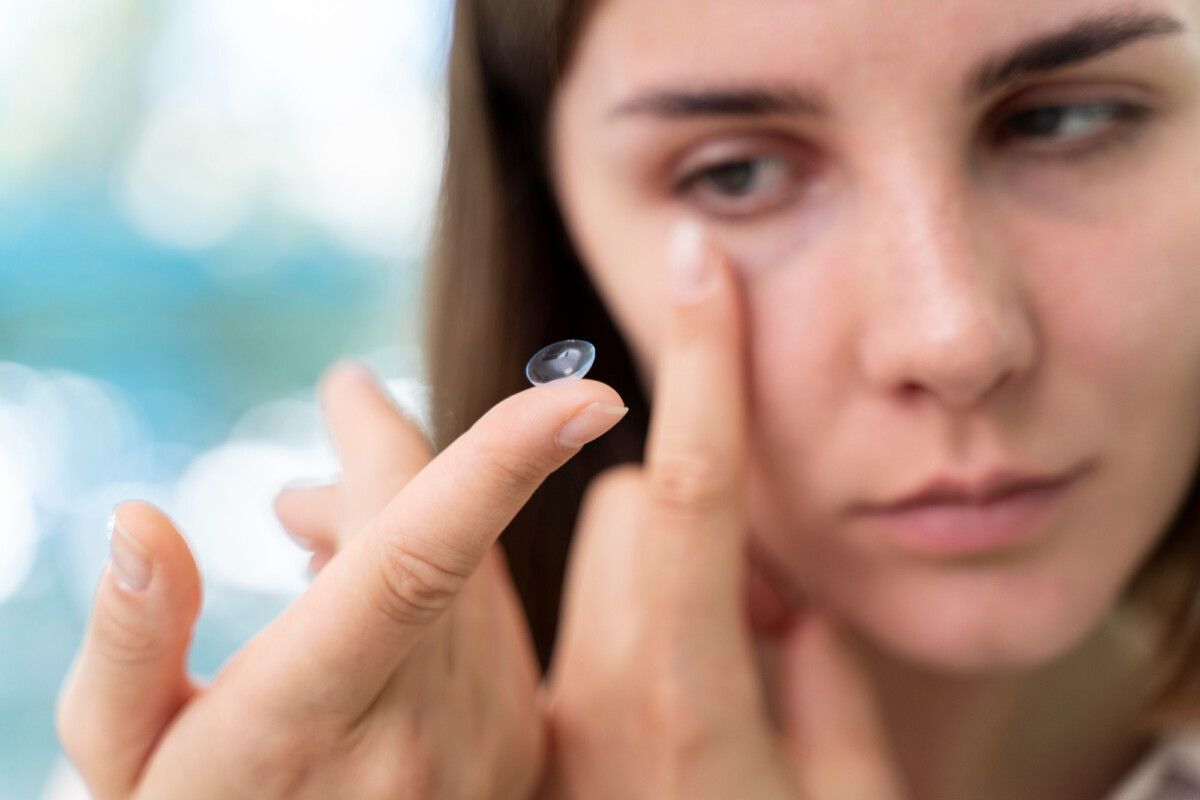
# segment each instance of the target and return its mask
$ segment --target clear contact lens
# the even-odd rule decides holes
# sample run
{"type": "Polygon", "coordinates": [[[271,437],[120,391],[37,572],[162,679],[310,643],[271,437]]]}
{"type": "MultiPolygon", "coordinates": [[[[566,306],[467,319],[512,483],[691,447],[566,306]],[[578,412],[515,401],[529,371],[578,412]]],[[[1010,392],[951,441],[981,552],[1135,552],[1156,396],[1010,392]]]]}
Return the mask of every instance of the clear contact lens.
{"type": "Polygon", "coordinates": [[[536,386],[543,386],[551,383],[560,384],[570,383],[583,378],[593,365],[595,358],[595,348],[591,343],[581,340],[565,340],[550,345],[537,352],[529,361],[526,367],[526,375],[529,381],[536,386]]]}

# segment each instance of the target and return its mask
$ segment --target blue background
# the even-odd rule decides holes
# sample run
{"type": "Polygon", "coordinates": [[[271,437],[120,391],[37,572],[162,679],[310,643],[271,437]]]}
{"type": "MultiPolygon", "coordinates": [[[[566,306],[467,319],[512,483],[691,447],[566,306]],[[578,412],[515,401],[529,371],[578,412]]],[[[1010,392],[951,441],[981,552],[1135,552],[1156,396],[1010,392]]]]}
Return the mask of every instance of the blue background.
{"type": "Polygon", "coordinates": [[[53,725],[53,701],[83,631],[92,590],[107,557],[105,525],[113,504],[134,496],[160,503],[184,528],[205,573],[205,606],[191,662],[198,674],[209,674],[304,587],[305,558],[270,517],[270,498],[285,479],[336,471],[313,401],[313,387],[322,370],[341,356],[364,357],[403,395],[419,398],[419,278],[441,156],[441,77],[448,35],[447,0],[296,0],[286,3],[257,0],[10,0],[0,4],[0,550],[0,798],[68,799],[86,796],[59,752],[53,725]]]}

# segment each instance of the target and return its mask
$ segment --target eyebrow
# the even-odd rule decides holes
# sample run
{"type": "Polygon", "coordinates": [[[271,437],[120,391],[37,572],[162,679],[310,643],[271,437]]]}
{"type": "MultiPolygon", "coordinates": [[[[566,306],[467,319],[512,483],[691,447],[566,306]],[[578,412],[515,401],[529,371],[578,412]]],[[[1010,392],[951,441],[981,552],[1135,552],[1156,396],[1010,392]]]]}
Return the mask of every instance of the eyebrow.
{"type": "Polygon", "coordinates": [[[669,118],[704,116],[757,116],[784,114],[821,116],[828,113],[828,105],[818,93],[786,87],[776,88],[723,89],[690,91],[678,90],[654,90],[637,96],[613,109],[609,116],[648,115],[669,118]]]}
{"type": "Polygon", "coordinates": [[[1041,37],[1020,46],[1009,55],[989,60],[973,72],[966,85],[966,96],[979,96],[1009,85],[1029,76],[1050,72],[1094,59],[1144,39],[1180,33],[1186,29],[1183,23],[1167,15],[1126,12],[1084,19],[1061,31],[1041,37]]]}
{"type": "MultiPolygon", "coordinates": [[[[1161,14],[1127,12],[1085,18],[1060,31],[1028,41],[1006,55],[988,59],[970,73],[965,89],[966,97],[983,95],[1028,77],[1053,71],[1091,60],[1143,39],[1184,32],[1185,26],[1173,17],[1161,14]]],[[[667,119],[701,117],[790,115],[819,117],[829,115],[830,104],[818,90],[789,87],[732,87],[694,90],[656,89],[645,92],[617,105],[609,114],[610,118],[645,115],[667,119]]]]}

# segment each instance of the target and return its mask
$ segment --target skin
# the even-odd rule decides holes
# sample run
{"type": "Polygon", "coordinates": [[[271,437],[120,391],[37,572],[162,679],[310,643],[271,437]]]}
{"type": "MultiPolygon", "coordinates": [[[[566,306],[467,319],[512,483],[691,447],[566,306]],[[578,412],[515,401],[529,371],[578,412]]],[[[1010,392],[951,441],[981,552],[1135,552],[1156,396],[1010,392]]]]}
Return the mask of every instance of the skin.
{"type": "Polygon", "coordinates": [[[325,381],[324,406],[346,470],[340,485],[280,495],[276,509],[287,527],[315,548],[319,574],[307,592],[233,659],[208,688],[190,682],[183,666],[198,605],[199,575],[180,535],[160,511],[134,502],[117,508],[113,566],[102,576],[85,642],[62,696],[57,723],[65,748],[97,798],[359,797],[452,798],[717,798],[889,800],[903,796],[861,663],[832,618],[816,613],[797,615],[780,634],[785,712],[776,721],[767,713],[743,591],[742,478],[747,443],[739,303],[732,269],[716,249],[694,246],[675,262],[679,290],[668,307],[662,379],[647,463],[606,474],[590,489],[567,590],[561,648],[550,680],[538,684],[530,640],[493,539],[547,472],[620,419],[612,390],[594,381],[527,391],[505,400],[432,461],[421,436],[360,369],[339,368],[325,381]],[[130,538],[149,560],[148,581],[131,583],[123,541],[130,538]],[[648,565],[675,564],[668,581],[648,565]],[[693,387],[721,387],[704,398],[693,387]]]}
{"type": "Polygon", "coordinates": [[[622,417],[620,399],[610,387],[587,380],[552,392],[529,390],[503,401],[435,459],[421,433],[394,408],[364,367],[337,367],[323,382],[322,400],[344,466],[344,480],[336,489],[281,499],[279,512],[310,532],[320,520],[324,546],[339,550],[299,600],[234,656],[207,687],[190,680],[185,661],[199,606],[199,573],[183,539],[165,514],[143,503],[124,503],[115,511],[117,532],[148,559],[148,581],[131,582],[117,558],[101,578],[85,640],[60,698],[57,722],[61,741],[97,800],[187,798],[506,798],[527,796],[539,779],[545,738],[537,703],[538,670],[527,628],[499,550],[490,545],[543,478],[622,417]]]}
{"type": "Polygon", "coordinates": [[[590,18],[552,112],[554,177],[564,215],[592,277],[637,355],[654,407],[646,463],[605,473],[588,492],[570,565],[560,641],[550,675],[537,687],[528,639],[491,541],[543,475],[581,446],[557,441],[564,422],[592,403],[615,403],[611,390],[590,382],[523,393],[503,403],[436,460],[370,382],[333,374],[325,406],[346,467],[341,485],[280,496],[279,517],[316,551],[313,587],[203,691],[181,669],[195,610],[196,569],[166,518],[143,506],[122,506],[117,515],[153,559],[150,586],[133,592],[110,571],[101,581],[91,628],[59,710],[64,744],[99,797],[357,796],[701,799],[1099,798],[1146,745],[1132,726],[1145,653],[1122,625],[1119,594],[1187,490],[1200,442],[1195,409],[1200,398],[1200,237],[1192,232],[1199,204],[1197,12],[1191,4],[1143,1],[1141,8],[1173,14],[1188,33],[1153,38],[1092,61],[964,100],[961,84],[980,58],[1112,7],[1099,0],[871,3],[604,0],[590,18]],[[1000,463],[1047,471],[1086,467],[1036,541],[971,558],[933,557],[903,549],[848,512],[857,503],[897,498],[939,471],[978,469],[1000,463]],[[649,88],[763,83],[825,94],[828,113],[672,118],[611,112],[649,88]],[[1068,142],[995,134],[1019,108],[1103,100],[1152,109],[1140,122],[1072,115],[1068,142]],[[774,158],[764,198],[729,205],[707,183],[666,180],[700,158],[774,158]],[[395,567],[417,563],[422,581],[395,567]]]}
{"type": "Polygon", "coordinates": [[[1094,796],[1144,745],[1130,732],[1131,701],[1141,684],[1115,612],[1124,584],[1158,540],[1195,474],[1200,400],[1200,240],[1194,222],[1200,210],[1200,5],[1184,2],[914,0],[906,3],[723,2],[604,0],[590,18],[553,110],[553,160],[560,205],[589,272],[638,358],[648,386],[659,379],[663,247],[680,219],[698,219],[735,262],[746,312],[745,388],[750,404],[746,541],[792,604],[816,603],[842,617],[863,641],[894,739],[919,796],[973,796],[1001,773],[985,752],[1028,760],[1030,788],[1050,796],[1094,796]],[[855,504],[900,498],[940,472],[972,473],[999,463],[1047,474],[1084,469],[1034,543],[969,559],[912,554],[850,511],[855,504]],[[1093,59],[964,99],[962,85],[981,60],[1089,17],[1134,9],[1170,15],[1187,30],[1148,38],[1093,59]],[[649,91],[781,87],[822,96],[826,114],[667,115],[627,110],[649,91]],[[1022,109],[1098,101],[1128,102],[1151,112],[1142,120],[1074,118],[1040,133],[1004,126],[1022,109]],[[679,177],[753,159],[758,171],[739,195],[702,178],[678,192],[679,177]],[[1073,755],[1054,767],[1032,765],[1047,747],[1073,755]],[[1080,770],[1087,751],[1102,766],[1080,770]],[[1100,720],[1119,736],[1095,734],[1100,720]],[[1020,748],[1036,730],[1039,748],[1020,748]]]}

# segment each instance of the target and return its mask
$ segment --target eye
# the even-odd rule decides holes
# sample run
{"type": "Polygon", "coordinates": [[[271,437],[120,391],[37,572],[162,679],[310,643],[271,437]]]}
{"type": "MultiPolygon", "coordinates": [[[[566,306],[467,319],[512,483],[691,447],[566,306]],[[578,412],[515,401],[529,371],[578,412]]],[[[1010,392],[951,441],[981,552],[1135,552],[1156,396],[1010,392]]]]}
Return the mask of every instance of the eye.
{"type": "Polygon", "coordinates": [[[781,205],[794,195],[798,182],[795,168],[787,159],[777,156],[766,156],[720,162],[693,170],[678,182],[674,191],[678,195],[687,197],[707,212],[717,216],[738,217],[762,213],[781,205]]]}
{"type": "Polygon", "coordinates": [[[1088,150],[1092,146],[1099,146],[1115,139],[1149,115],[1149,109],[1121,102],[1107,101],[1094,101],[1081,103],[1040,106],[1017,110],[1003,119],[997,129],[997,138],[1003,143],[1026,143],[1034,150],[1053,152],[1088,150]]]}

